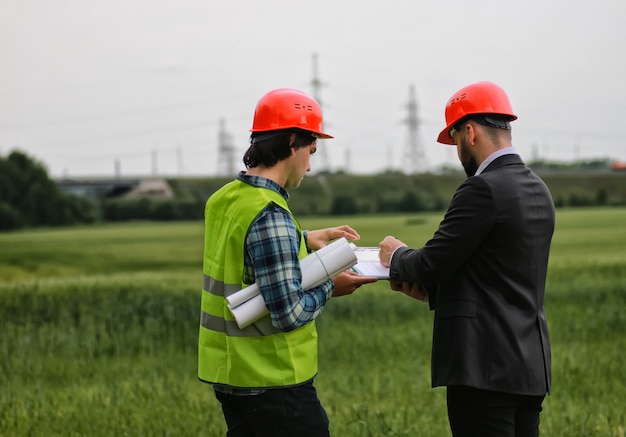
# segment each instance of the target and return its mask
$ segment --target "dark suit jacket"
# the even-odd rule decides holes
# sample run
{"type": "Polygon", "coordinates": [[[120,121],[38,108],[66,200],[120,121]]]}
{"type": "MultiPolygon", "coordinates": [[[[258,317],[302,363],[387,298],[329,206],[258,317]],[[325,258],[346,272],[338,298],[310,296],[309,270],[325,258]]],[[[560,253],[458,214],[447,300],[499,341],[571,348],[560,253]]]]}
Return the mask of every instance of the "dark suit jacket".
{"type": "Polygon", "coordinates": [[[544,296],[549,250],[555,222],[554,206],[550,193],[542,180],[526,167],[518,155],[505,155],[496,159],[480,175],[467,178],[457,190],[442,222],[431,240],[418,250],[399,248],[392,258],[391,275],[393,279],[425,285],[429,292],[429,303],[435,312],[431,364],[432,386],[460,385],[517,394],[542,395],[549,391],[551,375],[550,346],[544,306],[544,296]]]}

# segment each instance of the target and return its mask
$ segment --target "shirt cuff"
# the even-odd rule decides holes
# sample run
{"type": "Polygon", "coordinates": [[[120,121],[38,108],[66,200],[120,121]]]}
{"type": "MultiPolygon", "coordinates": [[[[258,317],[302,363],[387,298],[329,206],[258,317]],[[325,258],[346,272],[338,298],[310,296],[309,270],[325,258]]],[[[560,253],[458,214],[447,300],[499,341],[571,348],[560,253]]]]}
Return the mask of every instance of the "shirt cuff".
{"type": "Polygon", "coordinates": [[[308,230],[303,230],[302,233],[304,238],[306,249],[308,254],[312,253],[312,250],[309,248],[308,243],[308,230]]]}
{"type": "Polygon", "coordinates": [[[405,249],[408,247],[406,246],[399,246],[391,254],[389,262],[390,276],[391,279],[398,280],[399,276],[399,269],[396,265],[396,269],[392,269],[393,264],[393,258],[396,253],[399,249],[405,249]]]}
{"type": "Polygon", "coordinates": [[[392,263],[393,257],[399,248],[400,249],[402,247],[406,247],[404,246],[400,246],[395,249],[394,250],[391,255],[390,257],[389,264],[390,268],[392,263]]]}

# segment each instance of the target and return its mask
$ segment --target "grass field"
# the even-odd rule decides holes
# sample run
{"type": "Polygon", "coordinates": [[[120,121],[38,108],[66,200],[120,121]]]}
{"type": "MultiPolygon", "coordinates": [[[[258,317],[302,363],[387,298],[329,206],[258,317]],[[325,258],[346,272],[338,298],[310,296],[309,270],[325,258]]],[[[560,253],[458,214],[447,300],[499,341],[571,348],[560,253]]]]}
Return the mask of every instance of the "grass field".
{"type": "MultiPolygon", "coordinates": [[[[218,436],[226,434],[221,412],[209,388],[196,380],[196,345],[201,281],[202,223],[135,223],[129,224],[0,234],[0,436],[218,436]]],[[[559,210],[550,264],[546,307],[553,346],[553,388],[543,407],[541,430],[545,436],[624,436],[626,429],[626,367],[622,361],[626,342],[626,209],[559,210]]],[[[386,281],[364,287],[351,296],[333,300],[319,319],[320,345],[320,373],[315,383],[330,419],[333,436],[449,436],[445,405],[445,389],[430,389],[429,359],[432,316],[425,305],[389,290],[386,281]]],[[[389,233],[417,247],[434,232],[442,214],[413,215],[330,218],[306,218],[301,225],[309,229],[347,223],[361,232],[361,245],[375,245],[389,233]]]]}

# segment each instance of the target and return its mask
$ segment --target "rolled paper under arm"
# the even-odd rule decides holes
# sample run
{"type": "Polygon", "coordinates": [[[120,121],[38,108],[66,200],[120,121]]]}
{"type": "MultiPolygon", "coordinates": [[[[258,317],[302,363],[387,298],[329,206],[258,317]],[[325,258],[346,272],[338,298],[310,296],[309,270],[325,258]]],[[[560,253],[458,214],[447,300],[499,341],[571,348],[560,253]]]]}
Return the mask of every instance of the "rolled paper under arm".
{"type": "MultiPolygon", "coordinates": [[[[302,259],[300,263],[302,274],[302,289],[307,290],[312,289],[354,265],[358,261],[354,252],[356,246],[343,238],[341,238],[302,259]]],[[[227,297],[228,306],[238,325],[242,329],[269,313],[264,301],[256,284],[253,284],[227,297]]]]}

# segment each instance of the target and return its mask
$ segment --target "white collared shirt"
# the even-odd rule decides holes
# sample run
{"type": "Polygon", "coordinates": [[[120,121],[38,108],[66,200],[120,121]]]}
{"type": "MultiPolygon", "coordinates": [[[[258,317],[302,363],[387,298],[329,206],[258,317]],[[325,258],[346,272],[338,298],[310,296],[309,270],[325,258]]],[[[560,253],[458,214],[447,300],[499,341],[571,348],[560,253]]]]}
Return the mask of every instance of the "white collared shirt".
{"type": "Polygon", "coordinates": [[[481,174],[488,165],[496,159],[501,156],[513,154],[517,154],[516,148],[512,147],[508,147],[506,148],[500,149],[494,152],[485,159],[479,166],[474,176],[481,174]]]}

